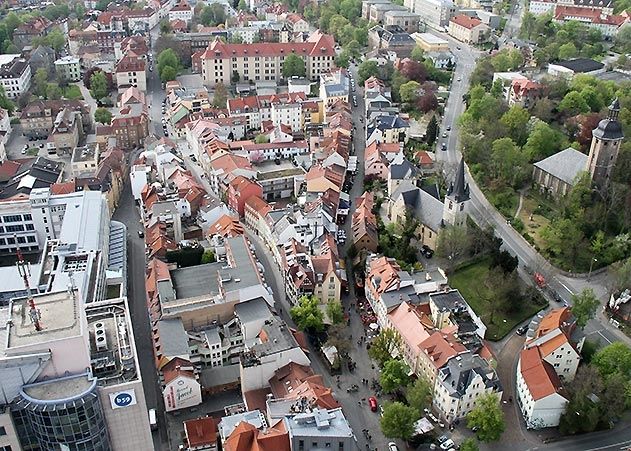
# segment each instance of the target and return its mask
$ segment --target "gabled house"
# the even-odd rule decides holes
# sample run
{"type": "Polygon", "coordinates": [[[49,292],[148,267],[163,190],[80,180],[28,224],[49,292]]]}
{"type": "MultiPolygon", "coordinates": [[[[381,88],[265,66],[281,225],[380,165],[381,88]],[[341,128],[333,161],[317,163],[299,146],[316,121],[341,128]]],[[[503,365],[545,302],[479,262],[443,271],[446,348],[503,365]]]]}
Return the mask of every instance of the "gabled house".
{"type": "Polygon", "coordinates": [[[516,373],[516,385],[517,401],[525,420],[527,428],[537,429],[558,426],[560,418],[569,402],[563,388],[560,380],[553,366],[542,358],[538,347],[521,350],[516,373]]]}
{"type": "Polygon", "coordinates": [[[358,251],[363,251],[376,252],[379,244],[377,229],[377,220],[372,210],[374,207],[374,193],[366,191],[361,197],[356,200],[356,208],[352,218],[352,243],[358,251]]]}
{"type": "Polygon", "coordinates": [[[463,418],[476,407],[477,400],[483,395],[490,393],[498,394],[498,404],[503,392],[502,386],[495,371],[488,362],[478,355],[467,351],[452,358],[438,371],[434,388],[433,405],[439,413],[449,424],[458,419],[463,418]]]}
{"type": "Polygon", "coordinates": [[[244,217],[244,212],[245,204],[248,199],[252,197],[262,198],[263,194],[263,189],[257,182],[240,175],[236,177],[228,183],[227,192],[227,204],[232,210],[238,213],[239,217],[244,217]]]}
{"type": "Polygon", "coordinates": [[[366,126],[366,145],[370,145],[373,141],[377,141],[385,143],[391,143],[408,142],[409,123],[398,115],[383,115],[374,117],[366,126]]]}
{"type": "Polygon", "coordinates": [[[581,351],[585,338],[577,327],[576,321],[568,306],[550,311],[541,321],[533,337],[526,342],[525,349],[538,348],[542,359],[550,364],[561,379],[565,381],[573,381],[581,358],[581,351]]]}

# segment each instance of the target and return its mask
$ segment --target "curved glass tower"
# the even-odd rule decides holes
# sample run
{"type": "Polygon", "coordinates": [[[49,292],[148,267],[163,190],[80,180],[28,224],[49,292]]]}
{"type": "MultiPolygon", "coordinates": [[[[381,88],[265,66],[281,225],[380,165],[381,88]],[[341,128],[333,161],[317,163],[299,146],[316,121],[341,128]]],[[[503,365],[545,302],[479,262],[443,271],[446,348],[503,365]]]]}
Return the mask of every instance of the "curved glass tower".
{"type": "Polygon", "coordinates": [[[17,403],[28,419],[34,437],[42,450],[64,449],[72,451],[110,451],[110,444],[102,408],[97,392],[97,379],[86,374],[82,375],[66,377],[24,386],[20,393],[20,398],[17,403]]]}

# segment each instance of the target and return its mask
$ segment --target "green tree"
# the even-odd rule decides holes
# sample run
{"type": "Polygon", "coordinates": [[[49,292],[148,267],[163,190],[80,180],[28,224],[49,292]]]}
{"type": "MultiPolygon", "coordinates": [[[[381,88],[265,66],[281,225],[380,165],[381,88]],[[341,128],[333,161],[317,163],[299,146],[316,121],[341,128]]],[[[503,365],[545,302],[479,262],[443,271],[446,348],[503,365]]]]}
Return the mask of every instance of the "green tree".
{"type": "Polygon", "coordinates": [[[429,146],[433,145],[438,135],[438,122],[435,115],[432,115],[427,127],[426,132],[426,141],[429,146]]]}
{"type": "Polygon", "coordinates": [[[461,226],[446,226],[439,235],[436,252],[437,256],[449,259],[451,265],[459,258],[466,254],[469,246],[469,237],[466,228],[461,226]]]}
{"type": "Polygon", "coordinates": [[[589,112],[590,108],[584,97],[580,93],[576,91],[571,91],[565,95],[565,96],[558,106],[558,110],[570,116],[574,116],[578,114],[583,114],[589,112]]]}
{"type": "Polygon", "coordinates": [[[55,28],[46,36],[46,40],[49,46],[53,48],[58,53],[65,47],[66,43],[65,35],[57,28],[55,28]]]}
{"type": "Polygon", "coordinates": [[[539,161],[558,152],[563,147],[565,147],[566,141],[562,134],[551,127],[546,123],[541,121],[536,123],[523,148],[524,152],[528,155],[530,162],[539,161]]]}
{"type": "Polygon", "coordinates": [[[4,18],[3,22],[6,27],[9,39],[13,39],[13,35],[15,31],[19,26],[23,24],[22,20],[15,12],[11,12],[4,18]]]}
{"type": "Polygon", "coordinates": [[[336,56],[335,63],[337,67],[346,68],[350,67],[350,56],[346,50],[344,50],[341,52],[336,56]]]}
{"type": "Polygon", "coordinates": [[[327,303],[326,312],[328,318],[332,324],[340,324],[344,322],[344,311],[341,302],[331,299],[327,303]]]}
{"type": "Polygon", "coordinates": [[[491,156],[491,164],[494,175],[508,185],[517,189],[521,187],[531,174],[528,165],[528,158],[515,144],[511,138],[501,138],[493,141],[491,156]]]}
{"type": "Polygon", "coordinates": [[[358,69],[358,84],[363,85],[365,81],[372,76],[379,77],[379,67],[376,61],[365,61],[361,63],[358,69]]]}
{"type": "Polygon", "coordinates": [[[216,260],[214,252],[210,249],[208,249],[204,251],[204,252],[201,259],[201,264],[205,264],[215,262],[216,260]]]}
{"type": "Polygon", "coordinates": [[[409,386],[406,391],[406,399],[409,405],[414,408],[419,412],[423,412],[425,408],[431,407],[433,390],[432,387],[426,379],[422,377],[417,378],[413,384],[409,386]]]}
{"type": "Polygon", "coordinates": [[[160,23],[159,25],[161,34],[168,34],[172,32],[170,23],[167,19],[163,19],[160,23]]]}
{"type": "Polygon", "coordinates": [[[90,78],[90,92],[93,98],[97,101],[99,101],[108,95],[108,85],[106,75],[101,71],[97,71],[99,72],[94,72],[90,78]]]}
{"type": "Polygon", "coordinates": [[[213,106],[217,108],[227,108],[228,92],[226,86],[220,82],[215,85],[213,97],[213,106]]]}
{"type": "Polygon", "coordinates": [[[628,346],[621,342],[615,342],[595,352],[597,353],[592,357],[591,364],[596,367],[603,378],[607,378],[616,373],[621,375],[628,380],[631,379],[631,350],[628,346]]]}
{"type": "Polygon", "coordinates": [[[578,294],[572,295],[572,299],[573,305],[571,309],[572,313],[576,319],[577,324],[581,327],[585,326],[589,320],[593,318],[600,303],[592,288],[585,288],[578,294]]]}
{"type": "Polygon", "coordinates": [[[399,389],[406,387],[410,383],[409,368],[401,359],[391,359],[384,363],[380,376],[380,385],[385,393],[391,393],[399,389]]]}
{"type": "Polygon", "coordinates": [[[163,83],[170,81],[175,80],[177,76],[177,69],[171,66],[164,66],[160,72],[160,78],[163,83]]]}
{"type": "Polygon", "coordinates": [[[291,308],[290,315],[300,330],[311,332],[322,332],[324,328],[323,315],[322,311],[319,306],[318,299],[312,296],[302,296],[299,300],[297,305],[291,308]]]}
{"type": "Polygon", "coordinates": [[[95,111],[94,115],[95,121],[100,123],[109,125],[111,123],[112,117],[112,113],[108,110],[104,108],[97,108],[95,111]]]}
{"type": "Polygon", "coordinates": [[[524,145],[528,136],[527,130],[527,126],[530,119],[530,112],[519,105],[514,105],[505,113],[501,117],[500,122],[507,128],[509,136],[516,144],[520,146],[524,145]]]}
{"type": "Polygon", "coordinates": [[[6,93],[3,86],[1,84],[0,86],[0,108],[6,109],[9,113],[10,114],[12,114],[15,109],[15,105],[6,95],[6,93]]]}
{"type": "Polygon", "coordinates": [[[582,246],[584,245],[584,234],[575,220],[567,218],[556,218],[542,230],[540,235],[543,241],[543,248],[552,256],[564,261],[576,261],[582,246]]]}
{"type": "Polygon", "coordinates": [[[467,416],[467,426],[470,428],[478,428],[476,434],[478,440],[485,442],[498,441],[505,429],[505,425],[503,411],[501,410],[499,396],[494,393],[488,393],[478,397],[475,407],[467,416]]]}
{"type": "Polygon", "coordinates": [[[239,0],[238,5],[238,10],[243,11],[247,11],[248,9],[247,3],[246,0],[239,0]]]}
{"type": "Polygon", "coordinates": [[[569,42],[565,44],[564,44],[559,47],[558,54],[559,59],[564,60],[574,58],[578,55],[578,51],[576,47],[573,42],[569,42]]]}
{"type": "Polygon", "coordinates": [[[260,144],[268,143],[269,141],[269,136],[264,134],[258,134],[255,138],[255,143],[260,144]]]}
{"type": "Polygon", "coordinates": [[[290,78],[294,76],[303,77],[306,75],[305,63],[301,57],[297,55],[292,53],[286,57],[283,63],[283,76],[286,78],[290,78]]]}
{"type": "Polygon", "coordinates": [[[479,451],[479,448],[477,443],[475,439],[471,437],[466,439],[461,443],[459,450],[462,451],[479,451]]]}
{"type": "Polygon", "coordinates": [[[405,440],[411,439],[415,431],[414,423],[420,418],[419,411],[400,402],[393,402],[391,403],[386,403],[384,407],[383,415],[380,421],[383,434],[387,437],[392,438],[399,438],[405,440]]]}
{"type": "Polygon", "coordinates": [[[401,101],[404,102],[411,103],[415,101],[418,96],[418,92],[421,86],[418,82],[412,80],[405,83],[400,87],[399,92],[401,101]]]}
{"type": "Polygon", "coordinates": [[[422,63],[425,59],[424,52],[422,48],[418,46],[417,46],[412,50],[411,55],[411,59],[420,63],[422,63]]]}
{"type": "Polygon", "coordinates": [[[400,335],[392,328],[387,328],[382,330],[378,336],[374,339],[368,352],[369,356],[373,359],[376,360],[381,368],[385,363],[396,355],[401,355],[402,343],[400,335]]]}
{"type": "Polygon", "coordinates": [[[56,83],[47,83],[46,90],[46,95],[47,99],[52,100],[59,100],[63,96],[63,92],[59,85],[56,83]]]}
{"type": "Polygon", "coordinates": [[[165,67],[170,67],[177,70],[180,66],[180,60],[178,56],[175,51],[171,48],[167,48],[160,52],[157,59],[157,68],[160,75],[165,67]]]}
{"type": "Polygon", "coordinates": [[[243,43],[243,39],[240,33],[233,33],[229,38],[229,43],[234,44],[241,44],[243,43]]]}
{"type": "Polygon", "coordinates": [[[48,78],[48,71],[44,68],[38,68],[35,73],[33,78],[34,90],[35,95],[41,97],[45,97],[46,93],[48,78]]]}
{"type": "Polygon", "coordinates": [[[8,43],[10,44],[6,47],[5,52],[7,54],[16,54],[20,53],[19,50],[19,49],[15,44],[11,43],[8,43]]]}

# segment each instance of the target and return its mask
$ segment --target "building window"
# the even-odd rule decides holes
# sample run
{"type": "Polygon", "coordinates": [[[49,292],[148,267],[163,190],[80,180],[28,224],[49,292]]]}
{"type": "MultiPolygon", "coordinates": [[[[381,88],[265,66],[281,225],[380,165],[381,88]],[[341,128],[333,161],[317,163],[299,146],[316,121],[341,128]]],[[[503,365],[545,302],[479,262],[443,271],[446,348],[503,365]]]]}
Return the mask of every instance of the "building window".
{"type": "Polygon", "coordinates": [[[0,426],[0,436],[4,436],[7,435],[6,430],[4,426],[0,426]]]}
{"type": "Polygon", "coordinates": [[[11,232],[19,232],[24,231],[24,226],[22,225],[8,225],[10,226],[6,226],[5,230],[10,233],[11,232]]]}
{"type": "Polygon", "coordinates": [[[8,215],[3,217],[3,222],[19,222],[22,220],[22,216],[20,215],[8,215]]]}

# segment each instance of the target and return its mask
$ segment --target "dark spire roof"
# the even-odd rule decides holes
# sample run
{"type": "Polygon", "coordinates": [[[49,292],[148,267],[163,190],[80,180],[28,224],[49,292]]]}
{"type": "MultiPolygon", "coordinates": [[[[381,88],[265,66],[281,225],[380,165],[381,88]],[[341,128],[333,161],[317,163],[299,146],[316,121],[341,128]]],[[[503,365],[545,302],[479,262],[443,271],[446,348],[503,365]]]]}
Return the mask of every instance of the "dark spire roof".
{"type": "Polygon", "coordinates": [[[616,140],[624,137],[623,131],[620,122],[618,121],[618,117],[620,109],[619,99],[615,98],[609,107],[608,117],[600,121],[597,128],[593,130],[593,137],[606,140],[616,140]]]}
{"type": "Polygon", "coordinates": [[[454,198],[456,202],[461,202],[465,201],[469,199],[469,187],[465,180],[464,158],[461,158],[454,182],[453,181],[448,191],[447,195],[454,198]]]}

